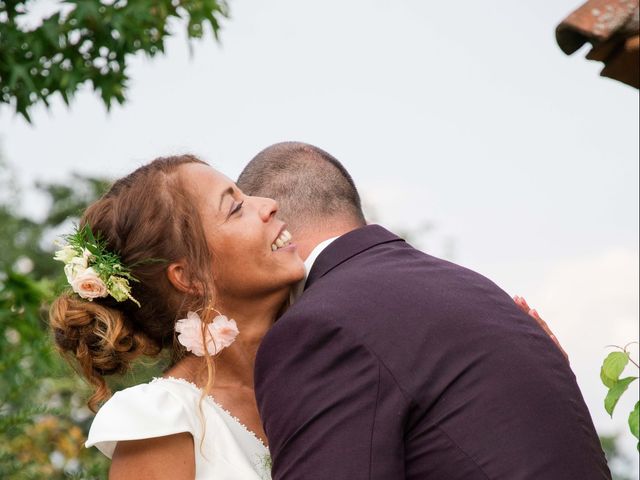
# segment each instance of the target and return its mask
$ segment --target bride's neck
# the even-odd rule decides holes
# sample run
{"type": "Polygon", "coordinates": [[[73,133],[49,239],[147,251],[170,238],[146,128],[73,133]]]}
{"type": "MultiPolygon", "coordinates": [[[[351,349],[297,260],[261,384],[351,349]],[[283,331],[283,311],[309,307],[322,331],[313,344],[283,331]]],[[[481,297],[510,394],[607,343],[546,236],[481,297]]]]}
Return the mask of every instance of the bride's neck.
{"type": "Polygon", "coordinates": [[[215,383],[216,387],[233,386],[244,386],[253,388],[253,375],[255,359],[258,348],[263,338],[271,327],[282,309],[288,295],[280,293],[261,299],[240,299],[232,301],[227,300],[215,307],[223,314],[236,321],[240,333],[236,338],[233,344],[222,351],[215,359],[216,379],[215,383]]]}

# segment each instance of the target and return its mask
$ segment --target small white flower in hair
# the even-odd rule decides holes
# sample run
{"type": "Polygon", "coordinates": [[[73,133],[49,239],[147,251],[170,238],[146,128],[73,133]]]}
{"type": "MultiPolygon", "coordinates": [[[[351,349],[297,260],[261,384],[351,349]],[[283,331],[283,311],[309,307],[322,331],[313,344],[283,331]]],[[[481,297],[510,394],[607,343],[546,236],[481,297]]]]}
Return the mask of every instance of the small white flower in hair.
{"type": "Polygon", "coordinates": [[[62,249],[55,252],[54,259],[62,262],[66,264],[70,263],[73,258],[78,254],[75,248],[69,245],[65,245],[62,249]]]}
{"type": "Polygon", "coordinates": [[[239,333],[235,320],[231,319],[224,315],[218,315],[209,323],[205,325],[204,332],[205,341],[203,341],[202,320],[198,314],[191,311],[187,313],[187,318],[181,319],[176,322],[175,329],[178,334],[177,338],[179,343],[196,356],[204,356],[207,351],[211,355],[215,355],[232,344],[239,333]]]}

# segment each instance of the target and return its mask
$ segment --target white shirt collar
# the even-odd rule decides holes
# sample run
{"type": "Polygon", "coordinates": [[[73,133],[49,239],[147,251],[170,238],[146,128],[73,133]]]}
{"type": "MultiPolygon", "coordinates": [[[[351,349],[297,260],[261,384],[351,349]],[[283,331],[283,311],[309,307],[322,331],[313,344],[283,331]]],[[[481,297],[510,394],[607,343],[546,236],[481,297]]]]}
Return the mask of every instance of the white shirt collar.
{"type": "Polygon", "coordinates": [[[325,240],[316,245],[307,258],[304,263],[305,267],[305,275],[303,279],[295,285],[292,288],[290,296],[290,304],[292,305],[302,294],[310,271],[319,255],[335,240],[340,236],[336,236],[325,240]]]}

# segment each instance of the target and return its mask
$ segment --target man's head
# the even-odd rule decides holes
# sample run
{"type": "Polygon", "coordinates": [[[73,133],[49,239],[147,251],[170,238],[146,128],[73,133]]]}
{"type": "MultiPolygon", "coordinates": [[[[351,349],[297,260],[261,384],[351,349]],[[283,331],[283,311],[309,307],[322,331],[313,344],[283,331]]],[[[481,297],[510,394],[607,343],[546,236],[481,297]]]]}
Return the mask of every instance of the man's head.
{"type": "Polygon", "coordinates": [[[268,147],[256,155],[248,164],[240,175],[237,182],[238,186],[245,194],[273,198],[279,203],[279,216],[286,221],[299,247],[299,254],[305,259],[312,249],[324,239],[343,234],[366,224],[359,195],[351,176],[337,159],[319,148],[308,144],[297,142],[283,142],[268,147]]]}

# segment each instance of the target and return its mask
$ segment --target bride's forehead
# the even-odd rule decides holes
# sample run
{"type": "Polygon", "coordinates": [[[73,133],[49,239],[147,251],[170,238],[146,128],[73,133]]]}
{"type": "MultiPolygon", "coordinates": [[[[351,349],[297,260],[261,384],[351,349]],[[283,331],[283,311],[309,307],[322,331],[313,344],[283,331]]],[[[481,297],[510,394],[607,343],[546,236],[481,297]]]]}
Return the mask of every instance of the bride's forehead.
{"type": "Polygon", "coordinates": [[[226,176],[208,165],[194,163],[185,165],[182,172],[183,177],[186,181],[187,185],[191,185],[199,190],[203,189],[211,192],[211,189],[220,190],[224,190],[234,183],[226,176]]]}

